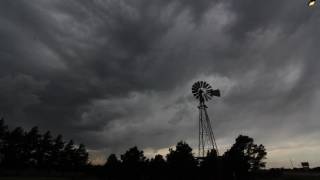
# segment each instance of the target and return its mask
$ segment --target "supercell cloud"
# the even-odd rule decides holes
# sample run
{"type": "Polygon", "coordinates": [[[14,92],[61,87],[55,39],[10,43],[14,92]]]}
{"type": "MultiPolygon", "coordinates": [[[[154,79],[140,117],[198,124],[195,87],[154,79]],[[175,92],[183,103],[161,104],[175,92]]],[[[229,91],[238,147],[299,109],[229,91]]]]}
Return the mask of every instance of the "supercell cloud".
{"type": "Polygon", "coordinates": [[[222,97],[209,102],[209,110],[218,144],[222,150],[228,149],[238,134],[242,133],[253,137],[257,142],[265,145],[268,151],[268,167],[288,166],[292,158],[294,162],[309,161],[313,166],[320,165],[320,156],[319,130],[320,86],[319,82],[320,12],[318,7],[308,8],[306,2],[299,0],[281,1],[271,0],[257,3],[253,0],[238,1],[234,0],[217,1],[207,0],[105,0],[51,1],[47,0],[15,1],[5,0],[0,2],[0,113],[11,127],[22,126],[27,129],[35,125],[39,126],[41,130],[50,130],[55,134],[61,133],[67,138],[86,144],[91,151],[93,161],[100,161],[109,153],[121,153],[129,147],[136,145],[145,150],[147,154],[164,153],[166,149],[183,139],[196,148],[197,132],[197,102],[193,99],[190,89],[193,82],[202,79],[207,81],[222,91],[222,97]]]}

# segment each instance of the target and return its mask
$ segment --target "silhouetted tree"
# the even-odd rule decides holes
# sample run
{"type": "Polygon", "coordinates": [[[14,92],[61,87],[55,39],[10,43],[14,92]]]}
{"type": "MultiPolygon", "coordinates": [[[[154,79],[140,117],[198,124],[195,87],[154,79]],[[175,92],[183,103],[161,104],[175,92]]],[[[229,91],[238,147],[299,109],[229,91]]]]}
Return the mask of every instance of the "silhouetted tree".
{"type": "Polygon", "coordinates": [[[46,168],[46,169],[51,167],[51,158],[50,158],[52,154],[52,149],[53,145],[52,138],[50,131],[47,131],[40,139],[36,154],[36,158],[37,164],[40,168],[46,168]]]}
{"type": "Polygon", "coordinates": [[[150,166],[151,166],[155,169],[162,169],[166,166],[166,162],[163,157],[162,155],[157,154],[155,157],[150,160],[150,166]]]}
{"type": "Polygon", "coordinates": [[[167,165],[165,160],[162,155],[158,155],[160,154],[157,155],[149,161],[149,166],[148,170],[150,179],[158,180],[167,179],[167,165]]]}
{"type": "Polygon", "coordinates": [[[107,159],[107,161],[104,166],[106,170],[105,172],[107,177],[107,178],[112,180],[115,179],[119,179],[119,175],[121,172],[121,161],[117,158],[115,154],[111,154],[107,159]]]}
{"type": "Polygon", "coordinates": [[[75,150],[76,152],[73,140],[70,140],[65,146],[63,150],[61,155],[62,155],[61,164],[64,170],[73,170],[74,168],[75,162],[73,161],[75,156],[75,150]]]}
{"type": "Polygon", "coordinates": [[[53,140],[50,131],[48,131],[42,135],[39,132],[38,127],[33,127],[29,132],[25,132],[20,126],[11,131],[9,131],[7,126],[4,124],[4,120],[0,118],[0,165],[6,169],[19,170],[30,167],[41,169],[45,169],[49,170],[54,169],[59,170],[63,168],[66,170],[73,170],[82,168],[87,165],[88,157],[88,153],[84,145],[80,144],[77,148],[74,144],[72,140],[67,144],[65,145],[61,135],[59,135],[53,140]]]}
{"type": "Polygon", "coordinates": [[[63,160],[62,155],[63,157],[63,151],[65,144],[62,139],[62,135],[59,134],[53,141],[51,155],[50,160],[53,168],[58,170],[61,169],[61,168],[63,164],[63,160]]]}
{"type": "Polygon", "coordinates": [[[25,133],[21,127],[16,127],[11,133],[7,133],[5,140],[6,141],[4,144],[5,146],[3,150],[4,154],[3,163],[6,167],[20,169],[26,165],[27,163],[25,158],[24,160],[25,154],[24,147],[25,133]]]}
{"type": "Polygon", "coordinates": [[[119,168],[121,165],[121,161],[117,158],[115,154],[111,154],[107,159],[106,164],[105,162],[105,167],[112,169],[119,168]]]}
{"type": "Polygon", "coordinates": [[[220,173],[221,169],[220,166],[221,162],[219,156],[218,158],[217,152],[214,148],[213,150],[207,152],[206,158],[205,156],[200,163],[201,173],[202,176],[205,176],[202,178],[207,179],[212,179],[220,177],[221,171],[220,173]]]}
{"type": "Polygon", "coordinates": [[[5,139],[8,133],[8,126],[6,126],[3,118],[1,118],[0,121],[0,166],[2,166],[4,157],[4,149],[6,145],[6,143],[5,145],[6,141],[5,139]]]}
{"type": "Polygon", "coordinates": [[[88,155],[89,155],[86,149],[84,144],[80,144],[78,148],[75,150],[75,154],[76,153],[74,158],[76,169],[81,169],[87,165],[88,159],[88,155]]]}
{"type": "Polygon", "coordinates": [[[265,147],[261,144],[259,145],[253,145],[255,146],[252,150],[251,155],[252,157],[250,161],[251,166],[251,170],[254,171],[258,170],[265,167],[266,166],[266,162],[262,161],[266,159],[267,152],[266,151],[265,147]]]}
{"type": "Polygon", "coordinates": [[[26,135],[25,141],[24,145],[26,158],[28,159],[28,166],[31,167],[35,167],[37,164],[37,151],[40,144],[41,135],[39,133],[38,127],[33,127],[26,135]]]}
{"type": "Polygon", "coordinates": [[[129,149],[129,150],[124,153],[126,154],[121,155],[121,159],[124,165],[128,165],[130,166],[140,164],[145,162],[146,158],[144,155],[144,152],[139,150],[136,146],[129,149]]]}
{"type": "Polygon", "coordinates": [[[192,168],[196,166],[197,165],[197,161],[196,161],[192,152],[192,148],[186,143],[182,141],[181,141],[177,143],[175,150],[171,148],[169,150],[169,154],[166,155],[168,165],[175,168],[175,167],[184,168],[192,168]]]}
{"type": "Polygon", "coordinates": [[[128,178],[138,179],[144,176],[144,170],[146,166],[146,158],[143,151],[140,151],[136,146],[131,148],[122,155],[121,154],[122,165],[125,172],[125,176],[128,178]]]}
{"type": "Polygon", "coordinates": [[[9,126],[5,125],[4,119],[2,117],[0,120],[0,141],[1,143],[3,139],[8,131],[8,127],[9,126]]]}
{"type": "MultiPolygon", "coordinates": [[[[253,139],[247,136],[239,135],[236,139],[236,141],[234,145],[224,154],[225,166],[226,173],[231,175],[231,174],[239,179],[247,179],[250,171],[256,170],[262,167],[264,167],[265,163],[261,160],[265,159],[266,154],[265,149],[263,145],[259,145],[259,146],[255,144],[254,143],[253,139]]],[[[230,180],[233,177],[229,177],[230,180]]]]}
{"type": "Polygon", "coordinates": [[[166,155],[168,166],[169,170],[170,168],[170,172],[172,175],[173,173],[175,178],[184,179],[192,179],[197,168],[197,162],[192,152],[192,148],[186,143],[182,141],[181,141],[177,143],[175,150],[171,148],[169,150],[169,154],[166,155]]]}

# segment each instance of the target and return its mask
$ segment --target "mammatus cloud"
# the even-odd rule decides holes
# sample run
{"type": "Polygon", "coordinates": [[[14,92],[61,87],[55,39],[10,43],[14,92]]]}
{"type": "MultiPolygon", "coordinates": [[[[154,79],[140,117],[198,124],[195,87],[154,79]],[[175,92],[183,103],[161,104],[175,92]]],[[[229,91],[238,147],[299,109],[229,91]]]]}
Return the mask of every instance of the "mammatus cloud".
{"type": "Polygon", "coordinates": [[[310,9],[305,6],[305,2],[296,0],[289,3],[272,0],[257,4],[253,0],[237,1],[182,0],[92,1],[2,1],[0,7],[0,112],[7,120],[10,126],[22,126],[26,128],[36,125],[84,143],[91,149],[93,160],[101,159],[101,154],[120,153],[135,144],[146,150],[147,154],[162,153],[182,138],[192,145],[196,145],[197,126],[197,103],[191,95],[190,88],[193,82],[200,79],[206,80],[222,91],[222,97],[213,101],[208,104],[218,142],[222,150],[228,149],[238,134],[242,133],[253,137],[259,143],[265,144],[269,152],[269,166],[288,166],[289,159],[308,160],[313,165],[320,165],[318,157],[318,143],[312,140],[319,138],[318,129],[320,125],[318,122],[319,94],[317,50],[319,46],[319,13],[316,8],[310,9]]]}

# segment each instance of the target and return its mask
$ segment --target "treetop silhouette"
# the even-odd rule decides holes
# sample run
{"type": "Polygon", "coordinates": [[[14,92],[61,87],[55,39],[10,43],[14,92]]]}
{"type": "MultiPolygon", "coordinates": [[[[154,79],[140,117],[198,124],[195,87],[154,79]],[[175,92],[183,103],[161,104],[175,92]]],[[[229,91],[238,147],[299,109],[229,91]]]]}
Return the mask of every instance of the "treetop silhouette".
{"type": "Polygon", "coordinates": [[[9,127],[5,125],[3,118],[0,121],[0,166],[4,168],[11,169],[24,169],[29,168],[44,169],[67,170],[77,170],[87,165],[88,157],[88,153],[84,145],[80,144],[77,148],[71,139],[68,144],[65,144],[63,140],[61,135],[59,135],[55,138],[53,138],[50,131],[45,132],[44,134],[40,134],[39,130],[36,126],[32,128],[27,132],[20,127],[17,127],[11,131],[7,128],[9,127]]]}

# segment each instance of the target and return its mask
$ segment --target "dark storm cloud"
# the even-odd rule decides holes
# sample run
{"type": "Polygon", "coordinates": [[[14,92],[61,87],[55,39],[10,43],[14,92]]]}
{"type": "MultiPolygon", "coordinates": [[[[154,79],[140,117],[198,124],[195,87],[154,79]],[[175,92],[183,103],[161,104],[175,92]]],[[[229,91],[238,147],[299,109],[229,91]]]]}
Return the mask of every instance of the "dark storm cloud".
{"type": "Polygon", "coordinates": [[[276,146],[292,137],[299,139],[316,135],[318,113],[315,109],[319,104],[318,63],[319,31],[319,9],[308,9],[302,0],[280,2],[275,0],[257,3],[253,0],[236,1],[184,0],[157,0],[118,1],[114,0],[76,1],[38,1],[1,1],[0,10],[0,112],[11,126],[21,125],[28,128],[35,125],[83,142],[93,149],[120,152],[129,146],[135,145],[156,150],[168,147],[182,139],[187,139],[191,144],[195,144],[195,102],[189,91],[193,81],[200,79],[208,80],[221,89],[224,97],[209,104],[214,110],[209,113],[214,119],[219,144],[230,144],[235,136],[240,133],[246,133],[255,137],[262,143],[276,146]],[[302,117],[307,123],[303,126],[298,125],[302,117]],[[277,136],[278,142],[271,141],[277,136]]]}
{"type": "MultiPolygon", "coordinates": [[[[3,92],[2,96],[8,99],[1,102],[3,108],[2,112],[13,125],[23,124],[26,126],[39,125],[45,128],[52,128],[68,134],[73,134],[79,131],[83,132],[83,127],[77,130],[76,126],[82,112],[91,101],[101,98],[108,98],[127,95],[130,91],[151,90],[161,87],[165,89],[173,86],[175,82],[170,81],[163,83],[159,81],[161,77],[153,76],[154,60],[147,56],[154,46],[172,25],[175,18],[181,11],[190,11],[193,17],[197,20],[202,16],[207,6],[202,6],[208,1],[202,1],[194,6],[191,0],[185,2],[177,1],[173,2],[139,1],[134,3],[127,1],[70,1],[66,2],[58,1],[52,2],[48,1],[18,2],[3,1],[1,8],[1,66],[3,92]],[[30,102],[28,98],[17,96],[15,102],[12,97],[16,96],[16,91],[10,91],[16,87],[7,83],[7,78],[18,79],[16,86],[32,86],[38,83],[43,85],[35,92],[30,92],[26,89],[15,89],[25,97],[32,96],[34,100],[30,102]],[[27,77],[36,82],[28,82],[19,81],[19,77],[27,77]],[[11,119],[16,114],[20,114],[19,119],[11,119]],[[18,107],[18,112],[10,113],[18,107]],[[153,82],[149,80],[156,78],[153,82]]],[[[88,125],[88,130],[98,130],[114,116],[110,112],[110,117],[104,118],[101,125],[88,125]]]]}
{"type": "Polygon", "coordinates": [[[319,63],[315,61],[317,54],[315,49],[319,46],[319,36],[313,36],[319,27],[316,23],[316,19],[320,14],[316,11],[311,11],[307,8],[299,8],[306,3],[302,1],[294,1],[289,3],[285,1],[270,1],[267,3],[262,3],[256,4],[252,1],[248,0],[243,2],[233,1],[229,5],[230,11],[235,14],[235,20],[226,29],[239,45],[246,48],[245,52],[241,54],[245,59],[255,66],[258,64],[262,65],[260,72],[262,75],[258,78],[260,81],[255,82],[255,89],[248,89],[248,94],[251,94],[253,100],[257,100],[256,95],[260,95],[269,96],[276,95],[276,98],[281,98],[283,104],[279,106],[290,105],[291,100],[296,102],[299,98],[307,100],[307,96],[313,97],[313,93],[317,91],[318,87],[316,84],[317,79],[314,68],[318,66],[319,63]],[[293,76],[295,72],[300,73],[297,78],[296,83],[292,89],[281,94],[276,94],[271,90],[278,87],[274,87],[279,79],[274,78],[280,76],[293,76]],[[255,40],[262,36],[264,41],[263,47],[255,40]],[[259,57],[255,57],[257,54],[252,53],[252,50],[259,52],[259,57]],[[267,44],[271,38],[272,44],[267,44]],[[264,93],[254,93],[253,91],[263,92],[264,93]],[[264,92],[267,89],[269,89],[269,92],[264,92]]]}

